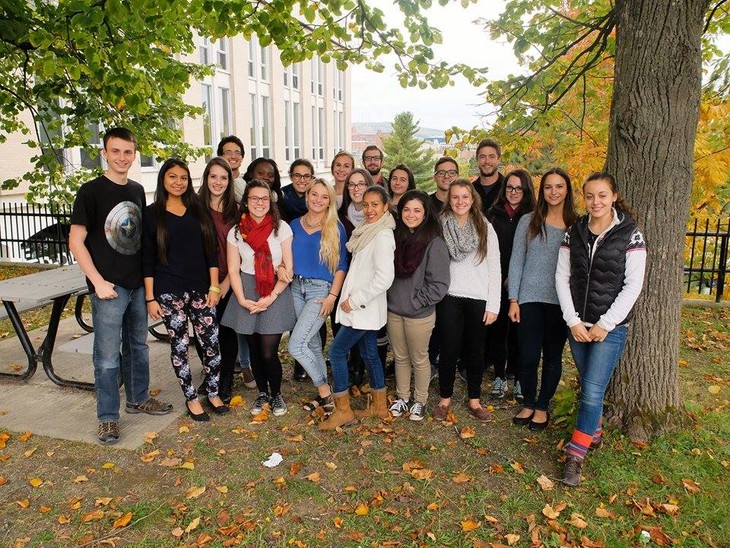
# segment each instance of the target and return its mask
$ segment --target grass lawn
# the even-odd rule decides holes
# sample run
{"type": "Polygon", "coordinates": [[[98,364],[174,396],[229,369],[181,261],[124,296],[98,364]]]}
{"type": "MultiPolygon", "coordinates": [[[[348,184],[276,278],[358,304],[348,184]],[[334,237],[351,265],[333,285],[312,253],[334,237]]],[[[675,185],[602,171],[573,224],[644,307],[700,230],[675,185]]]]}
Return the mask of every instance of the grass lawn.
{"type": "MultiPolygon", "coordinates": [[[[150,433],[144,448],[134,452],[51,439],[20,432],[0,432],[0,546],[290,546],[607,546],[730,546],[730,419],[729,309],[686,308],[683,312],[683,347],[679,368],[685,405],[693,418],[694,428],[659,438],[649,446],[636,446],[617,432],[608,433],[605,447],[590,454],[584,469],[585,483],[578,489],[565,489],[557,482],[562,470],[560,447],[570,431],[570,418],[557,416],[556,424],[539,435],[511,425],[514,402],[494,406],[495,421],[480,425],[468,417],[464,406],[465,386],[457,380],[455,423],[415,422],[402,418],[387,422],[370,421],[340,433],[321,433],[298,404],[313,394],[312,386],[285,381],[284,391],[290,413],[254,423],[246,408],[256,394],[238,389],[245,401],[230,414],[201,425],[184,418],[165,431],[150,433]],[[283,463],[272,469],[261,465],[273,451],[283,455],[283,463]]],[[[567,355],[558,409],[570,408],[575,371],[567,355]]],[[[364,406],[364,396],[352,400],[355,407],[364,406]]],[[[285,365],[285,378],[290,378],[291,368],[285,365]]]]}

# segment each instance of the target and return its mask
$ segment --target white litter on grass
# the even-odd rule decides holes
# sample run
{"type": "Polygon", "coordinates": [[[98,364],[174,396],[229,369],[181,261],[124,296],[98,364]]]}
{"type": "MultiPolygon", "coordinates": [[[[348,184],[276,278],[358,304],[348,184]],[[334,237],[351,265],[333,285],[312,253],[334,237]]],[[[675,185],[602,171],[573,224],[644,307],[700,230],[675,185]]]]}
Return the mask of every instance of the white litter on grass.
{"type": "Polygon", "coordinates": [[[270,455],[268,459],[261,463],[266,467],[272,468],[277,466],[283,462],[283,456],[277,452],[275,452],[270,455]]]}

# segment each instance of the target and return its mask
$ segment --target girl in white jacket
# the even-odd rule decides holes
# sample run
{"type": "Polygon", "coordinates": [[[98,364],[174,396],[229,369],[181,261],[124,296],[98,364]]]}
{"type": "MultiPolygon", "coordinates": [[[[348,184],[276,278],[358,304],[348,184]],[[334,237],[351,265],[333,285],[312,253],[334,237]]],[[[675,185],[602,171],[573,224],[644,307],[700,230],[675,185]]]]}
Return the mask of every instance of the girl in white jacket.
{"type": "Polygon", "coordinates": [[[386,400],[385,382],[382,364],[377,352],[377,331],[386,324],[387,316],[386,292],[394,280],[394,258],[395,242],[393,232],[395,221],[388,209],[388,194],[381,186],[370,186],[363,195],[364,221],[354,230],[346,247],[353,257],[342,288],[336,320],[341,326],[329,350],[329,355],[332,366],[335,412],[325,421],[320,424],[320,429],[327,430],[351,423],[355,420],[355,414],[350,407],[347,356],[350,349],[357,344],[368,371],[372,395],[372,403],[367,410],[358,413],[359,417],[375,416],[385,418],[389,416],[386,400]]]}

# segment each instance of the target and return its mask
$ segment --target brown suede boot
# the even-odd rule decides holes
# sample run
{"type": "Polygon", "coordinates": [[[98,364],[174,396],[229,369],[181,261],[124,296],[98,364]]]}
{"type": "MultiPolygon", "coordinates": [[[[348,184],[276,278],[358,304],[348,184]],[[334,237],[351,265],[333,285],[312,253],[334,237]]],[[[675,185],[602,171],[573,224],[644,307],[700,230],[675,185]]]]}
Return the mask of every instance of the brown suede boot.
{"type": "Polygon", "coordinates": [[[371,390],[368,400],[368,407],[364,410],[355,410],[355,416],[359,418],[376,417],[381,419],[385,419],[391,416],[387,406],[386,389],[385,388],[378,390],[371,390]]]}
{"type": "Polygon", "coordinates": [[[319,430],[332,430],[342,426],[347,426],[354,423],[356,420],[354,413],[350,406],[350,401],[349,392],[345,392],[344,394],[337,395],[333,394],[335,405],[335,411],[324,421],[319,424],[319,430]]]}

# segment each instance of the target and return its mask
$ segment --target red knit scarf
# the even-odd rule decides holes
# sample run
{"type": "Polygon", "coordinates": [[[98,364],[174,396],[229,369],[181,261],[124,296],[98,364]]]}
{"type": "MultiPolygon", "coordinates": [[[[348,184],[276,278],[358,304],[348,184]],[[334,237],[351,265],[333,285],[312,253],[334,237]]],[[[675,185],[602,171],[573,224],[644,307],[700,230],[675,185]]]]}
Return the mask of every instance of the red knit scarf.
{"type": "Polygon", "coordinates": [[[271,294],[276,283],[270,247],[267,240],[273,230],[274,224],[273,216],[269,212],[259,224],[248,214],[243,214],[239,224],[239,231],[244,241],[251,247],[254,252],[254,268],[256,283],[256,289],[260,297],[265,297],[271,294]]]}

